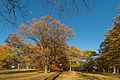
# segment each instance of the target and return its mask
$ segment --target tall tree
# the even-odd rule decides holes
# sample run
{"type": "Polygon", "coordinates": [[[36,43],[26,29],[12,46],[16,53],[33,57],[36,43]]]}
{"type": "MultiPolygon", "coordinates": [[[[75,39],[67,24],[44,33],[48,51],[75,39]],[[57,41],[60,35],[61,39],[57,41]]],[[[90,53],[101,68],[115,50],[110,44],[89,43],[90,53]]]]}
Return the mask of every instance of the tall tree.
{"type": "Polygon", "coordinates": [[[105,65],[103,66],[106,66],[101,68],[108,70],[106,69],[110,66],[112,66],[113,70],[114,68],[114,74],[116,72],[114,67],[115,67],[119,66],[120,58],[119,53],[120,55],[120,15],[119,13],[116,17],[115,19],[114,17],[114,24],[111,26],[113,26],[110,30],[109,29],[105,35],[105,38],[102,42],[100,48],[100,52],[101,54],[99,58],[98,57],[99,62],[99,66],[105,65]]]}
{"type": "Polygon", "coordinates": [[[66,51],[66,55],[68,59],[69,63],[69,71],[73,70],[72,69],[72,67],[79,67],[81,65],[79,63],[82,56],[80,49],[79,49],[74,46],[71,46],[67,48],[66,51]]]}
{"type": "Polygon", "coordinates": [[[11,67],[12,66],[10,66],[13,61],[13,59],[15,55],[16,54],[12,53],[11,49],[6,45],[0,45],[0,68],[4,68],[7,69],[11,67]]]}
{"type": "Polygon", "coordinates": [[[82,57],[81,61],[82,59],[82,65],[80,66],[84,67],[84,70],[88,72],[88,71],[91,72],[95,69],[93,68],[96,67],[96,59],[92,57],[95,57],[97,55],[95,51],[91,50],[86,50],[81,53],[83,53],[82,57]]]}
{"type": "Polygon", "coordinates": [[[11,46],[11,50],[14,51],[12,52],[16,54],[15,58],[14,56],[14,61],[17,62],[18,66],[18,69],[20,69],[20,63],[22,63],[22,60],[25,55],[23,51],[25,46],[25,44],[24,40],[22,40],[20,36],[18,36],[15,34],[10,34],[7,40],[6,41],[7,44],[10,48],[11,46]]]}
{"type": "Polygon", "coordinates": [[[39,20],[35,19],[34,18],[33,23],[24,24],[20,26],[19,31],[18,31],[20,35],[26,38],[34,41],[41,51],[40,56],[42,53],[42,55],[44,59],[44,66],[45,74],[46,72],[47,74],[48,66],[50,63],[51,62],[57,61],[58,60],[57,56],[60,55],[58,56],[62,55],[67,45],[66,46],[66,41],[73,37],[73,33],[72,29],[69,28],[58,21],[54,19],[50,16],[45,17],[47,16],[43,17],[42,20],[39,20]]]}

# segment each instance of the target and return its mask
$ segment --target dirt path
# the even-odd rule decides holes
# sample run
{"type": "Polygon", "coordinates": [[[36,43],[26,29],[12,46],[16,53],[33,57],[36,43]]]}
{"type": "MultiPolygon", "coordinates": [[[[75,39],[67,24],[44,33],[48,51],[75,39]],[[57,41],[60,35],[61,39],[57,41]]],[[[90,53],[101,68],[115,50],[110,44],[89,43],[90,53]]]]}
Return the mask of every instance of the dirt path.
{"type": "Polygon", "coordinates": [[[67,71],[65,72],[64,72],[60,75],[59,76],[56,80],[64,80],[62,79],[67,80],[76,80],[80,78],[75,71],[70,71],[72,72],[67,71]]]}
{"type": "Polygon", "coordinates": [[[100,74],[94,74],[88,73],[84,73],[72,71],[68,71],[64,72],[61,72],[63,73],[59,75],[55,80],[120,80],[120,78],[113,76],[104,75],[100,74]]]}

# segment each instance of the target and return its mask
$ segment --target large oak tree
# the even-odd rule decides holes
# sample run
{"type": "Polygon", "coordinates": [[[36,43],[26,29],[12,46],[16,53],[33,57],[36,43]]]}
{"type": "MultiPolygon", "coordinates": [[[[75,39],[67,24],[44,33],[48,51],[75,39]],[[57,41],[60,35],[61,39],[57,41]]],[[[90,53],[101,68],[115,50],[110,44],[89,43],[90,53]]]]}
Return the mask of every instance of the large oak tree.
{"type": "MultiPolygon", "coordinates": [[[[41,19],[43,20],[39,20],[35,19],[34,18],[33,23],[29,23],[21,25],[18,32],[19,32],[19,35],[20,33],[22,37],[32,40],[37,45],[41,51],[39,54],[43,56],[44,66],[45,73],[47,73],[47,72],[49,65],[55,63],[57,65],[58,65],[63,61],[59,61],[64,57],[66,57],[65,56],[64,52],[67,47],[66,41],[72,38],[73,37],[73,33],[72,29],[71,29],[68,27],[64,25],[60,22],[54,19],[50,16],[46,16],[41,19]]],[[[67,58],[64,58],[64,60],[65,59],[67,58]]]]}

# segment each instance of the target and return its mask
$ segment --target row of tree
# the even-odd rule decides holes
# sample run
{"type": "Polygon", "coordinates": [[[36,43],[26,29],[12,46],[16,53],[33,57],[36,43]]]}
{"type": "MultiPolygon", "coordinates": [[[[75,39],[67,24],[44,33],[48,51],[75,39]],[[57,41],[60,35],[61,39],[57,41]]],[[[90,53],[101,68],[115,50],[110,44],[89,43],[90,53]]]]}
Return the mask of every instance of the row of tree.
{"type": "Polygon", "coordinates": [[[115,72],[119,73],[120,71],[119,72],[120,66],[120,14],[119,14],[114,18],[114,22],[111,29],[109,29],[105,35],[105,38],[102,42],[100,46],[100,56],[98,57],[98,61],[99,71],[107,72],[112,73],[117,73],[115,72]]]}

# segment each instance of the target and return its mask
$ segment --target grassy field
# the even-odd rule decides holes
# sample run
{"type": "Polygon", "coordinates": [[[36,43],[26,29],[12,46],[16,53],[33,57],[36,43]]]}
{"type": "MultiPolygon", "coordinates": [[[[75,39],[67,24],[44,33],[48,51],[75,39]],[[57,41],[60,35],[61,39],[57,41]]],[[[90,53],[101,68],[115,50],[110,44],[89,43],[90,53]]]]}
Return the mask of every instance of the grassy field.
{"type": "Polygon", "coordinates": [[[55,74],[56,76],[58,72],[53,72],[45,74],[45,73],[39,71],[31,70],[6,70],[8,71],[3,70],[1,71],[0,72],[0,80],[49,80],[55,76],[55,74]]]}
{"type": "Polygon", "coordinates": [[[86,73],[71,71],[72,72],[66,71],[61,73],[59,72],[52,72],[45,74],[45,73],[33,70],[11,70],[3,71],[5,70],[1,71],[0,72],[0,80],[120,80],[120,76],[119,75],[115,75],[109,74],[110,75],[106,74],[107,75],[100,74],[96,74],[86,73]]]}

